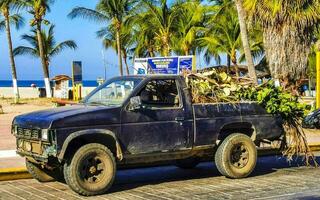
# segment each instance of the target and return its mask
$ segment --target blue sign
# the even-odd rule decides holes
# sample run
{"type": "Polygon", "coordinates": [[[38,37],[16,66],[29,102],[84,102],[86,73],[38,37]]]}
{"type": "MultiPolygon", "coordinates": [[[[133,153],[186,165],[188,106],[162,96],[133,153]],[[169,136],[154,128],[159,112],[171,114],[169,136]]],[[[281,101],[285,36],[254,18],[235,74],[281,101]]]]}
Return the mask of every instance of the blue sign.
{"type": "Polygon", "coordinates": [[[180,57],[179,62],[180,63],[179,66],[179,70],[180,72],[187,71],[192,71],[193,67],[193,58],[191,57],[180,57]]]}
{"type": "Polygon", "coordinates": [[[148,73],[151,74],[178,74],[178,64],[179,58],[177,57],[169,57],[167,58],[149,58],[148,61],[148,73]]]}
{"type": "Polygon", "coordinates": [[[82,62],[80,61],[73,61],[72,66],[72,72],[73,78],[72,76],[73,83],[74,85],[81,84],[82,84],[82,79],[83,81],[82,74],[82,62]]]}

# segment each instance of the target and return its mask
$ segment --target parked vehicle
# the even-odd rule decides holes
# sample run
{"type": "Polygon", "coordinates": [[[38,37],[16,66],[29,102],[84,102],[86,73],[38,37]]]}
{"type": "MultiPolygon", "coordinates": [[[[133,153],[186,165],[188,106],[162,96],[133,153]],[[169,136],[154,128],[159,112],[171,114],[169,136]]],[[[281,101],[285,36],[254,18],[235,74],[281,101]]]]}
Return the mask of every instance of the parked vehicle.
{"type": "Polygon", "coordinates": [[[320,129],[320,109],[318,109],[314,111],[307,115],[304,119],[302,124],[303,128],[314,129],[320,129]]]}
{"type": "Polygon", "coordinates": [[[179,168],[193,168],[204,158],[209,158],[214,161],[221,175],[232,178],[243,178],[249,176],[255,167],[257,159],[257,146],[261,141],[278,139],[282,135],[281,120],[267,114],[265,110],[256,103],[250,102],[235,104],[222,103],[210,104],[192,104],[190,94],[183,77],[179,76],[155,75],[148,76],[130,76],[113,78],[97,88],[85,98],[81,104],[68,107],[63,107],[35,112],[18,116],[13,120],[12,131],[17,139],[17,153],[26,158],[26,165],[33,177],[40,181],[47,181],[63,177],[68,185],[77,193],[88,196],[105,193],[112,186],[118,166],[136,165],[164,161],[174,161],[179,168]]]}

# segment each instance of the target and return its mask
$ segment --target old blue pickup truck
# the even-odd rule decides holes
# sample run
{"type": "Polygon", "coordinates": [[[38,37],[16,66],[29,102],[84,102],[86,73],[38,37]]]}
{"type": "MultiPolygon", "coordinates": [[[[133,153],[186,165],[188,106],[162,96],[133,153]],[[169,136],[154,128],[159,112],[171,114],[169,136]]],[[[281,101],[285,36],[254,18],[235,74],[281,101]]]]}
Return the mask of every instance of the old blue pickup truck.
{"type": "Polygon", "coordinates": [[[79,194],[88,196],[105,193],[111,186],[114,180],[117,168],[123,166],[170,161],[182,168],[192,168],[205,158],[213,159],[221,175],[233,178],[240,178],[247,177],[255,168],[257,157],[257,148],[261,141],[276,140],[282,135],[281,120],[270,115],[260,106],[252,102],[245,102],[237,104],[218,103],[214,104],[192,104],[190,94],[183,77],[179,76],[157,75],[131,76],[113,78],[97,88],[78,105],[57,108],[35,112],[18,116],[13,120],[12,133],[16,136],[17,144],[17,153],[26,158],[26,166],[33,177],[40,181],[48,181],[53,179],[63,178],[70,187],[79,194]]]}

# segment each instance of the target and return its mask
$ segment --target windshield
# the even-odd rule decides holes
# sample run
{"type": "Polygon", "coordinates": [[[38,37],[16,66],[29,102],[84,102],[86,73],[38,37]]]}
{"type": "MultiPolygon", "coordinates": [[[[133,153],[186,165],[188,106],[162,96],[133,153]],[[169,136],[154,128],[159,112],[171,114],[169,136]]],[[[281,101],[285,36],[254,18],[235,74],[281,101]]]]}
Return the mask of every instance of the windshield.
{"type": "Polygon", "coordinates": [[[90,95],[88,97],[85,101],[85,104],[95,105],[114,106],[120,106],[126,99],[141,81],[141,79],[133,78],[135,79],[128,79],[114,80],[106,83],[98,88],[90,95]]]}

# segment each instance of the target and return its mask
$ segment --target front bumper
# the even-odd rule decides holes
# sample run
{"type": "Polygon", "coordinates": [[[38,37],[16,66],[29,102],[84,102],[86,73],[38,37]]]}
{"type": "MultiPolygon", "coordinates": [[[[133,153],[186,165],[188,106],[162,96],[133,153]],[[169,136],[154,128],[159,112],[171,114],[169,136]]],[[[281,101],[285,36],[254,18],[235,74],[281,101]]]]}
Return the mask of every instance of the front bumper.
{"type": "Polygon", "coordinates": [[[20,138],[17,138],[17,149],[16,151],[20,156],[25,157],[29,160],[35,163],[44,164],[48,163],[50,157],[56,157],[56,155],[57,155],[55,146],[50,145],[50,143],[45,143],[41,141],[36,141],[28,140],[20,138]]]}

